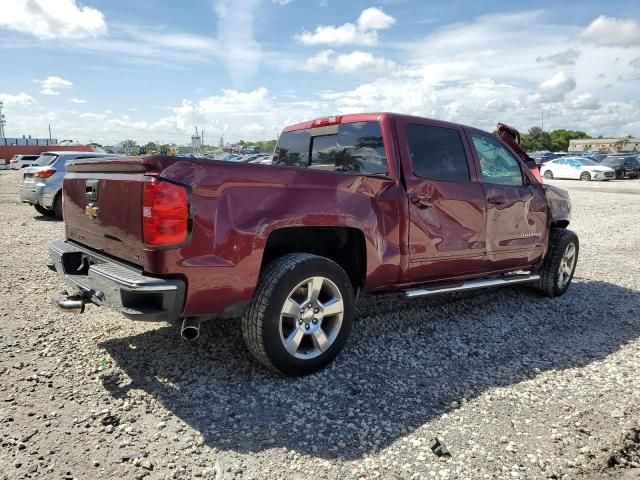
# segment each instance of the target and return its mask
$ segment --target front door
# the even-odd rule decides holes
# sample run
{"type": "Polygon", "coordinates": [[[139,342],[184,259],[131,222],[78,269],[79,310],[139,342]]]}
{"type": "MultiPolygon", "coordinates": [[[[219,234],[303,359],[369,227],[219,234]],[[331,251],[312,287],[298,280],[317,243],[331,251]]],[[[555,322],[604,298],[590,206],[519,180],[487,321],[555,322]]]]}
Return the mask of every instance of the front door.
{"type": "Polygon", "coordinates": [[[410,218],[409,231],[409,282],[416,283],[434,279],[449,278],[481,272],[486,268],[485,249],[485,199],[482,187],[476,180],[476,173],[462,129],[447,124],[418,119],[402,119],[397,124],[404,174],[407,185],[410,218]]]}
{"type": "Polygon", "coordinates": [[[540,185],[525,172],[526,166],[499,141],[485,133],[473,131],[470,136],[481,173],[481,182],[486,198],[487,209],[486,222],[486,248],[487,258],[491,263],[492,270],[512,269],[530,265],[543,254],[547,233],[547,210],[545,197],[540,185]]]}

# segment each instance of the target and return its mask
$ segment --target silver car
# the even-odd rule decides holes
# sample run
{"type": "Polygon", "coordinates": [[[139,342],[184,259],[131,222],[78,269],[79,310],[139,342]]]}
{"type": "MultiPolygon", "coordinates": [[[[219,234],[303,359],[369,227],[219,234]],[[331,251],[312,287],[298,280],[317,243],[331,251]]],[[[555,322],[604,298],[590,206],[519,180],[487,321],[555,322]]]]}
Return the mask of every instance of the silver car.
{"type": "Polygon", "coordinates": [[[63,151],[44,152],[32,166],[26,168],[19,191],[21,202],[32,204],[40,214],[62,218],[62,203],[61,194],[66,162],[72,160],[80,158],[97,158],[111,155],[103,153],[63,151]]]}

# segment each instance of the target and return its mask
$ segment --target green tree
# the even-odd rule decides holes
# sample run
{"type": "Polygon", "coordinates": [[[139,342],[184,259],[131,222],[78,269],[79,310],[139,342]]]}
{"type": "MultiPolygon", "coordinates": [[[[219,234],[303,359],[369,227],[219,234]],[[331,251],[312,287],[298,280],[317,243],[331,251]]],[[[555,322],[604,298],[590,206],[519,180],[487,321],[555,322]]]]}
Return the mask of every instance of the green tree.
{"type": "Polygon", "coordinates": [[[521,147],[528,152],[538,151],[551,150],[553,146],[551,136],[549,133],[544,131],[538,127],[534,127],[529,130],[529,132],[521,135],[521,147]]]}
{"type": "Polygon", "coordinates": [[[593,138],[584,132],[563,129],[559,129],[550,132],[552,143],[551,151],[567,151],[569,147],[570,140],[575,139],[588,139],[593,138]]]}
{"type": "Polygon", "coordinates": [[[144,147],[145,150],[147,154],[156,153],[159,151],[159,146],[154,142],[148,142],[144,147]]]}

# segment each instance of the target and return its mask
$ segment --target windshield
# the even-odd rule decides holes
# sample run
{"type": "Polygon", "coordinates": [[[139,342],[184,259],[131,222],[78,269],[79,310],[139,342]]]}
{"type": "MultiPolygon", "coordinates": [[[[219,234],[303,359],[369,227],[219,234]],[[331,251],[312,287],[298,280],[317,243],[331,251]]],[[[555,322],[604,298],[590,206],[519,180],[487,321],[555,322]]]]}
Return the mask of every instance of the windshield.
{"type": "Polygon", "coordinates": [[[37,161],[35,161],[33,165],[36,166],[47,166],[52,164],[58,157],[58,155],[46,154],[40,156],[37,161]]]}

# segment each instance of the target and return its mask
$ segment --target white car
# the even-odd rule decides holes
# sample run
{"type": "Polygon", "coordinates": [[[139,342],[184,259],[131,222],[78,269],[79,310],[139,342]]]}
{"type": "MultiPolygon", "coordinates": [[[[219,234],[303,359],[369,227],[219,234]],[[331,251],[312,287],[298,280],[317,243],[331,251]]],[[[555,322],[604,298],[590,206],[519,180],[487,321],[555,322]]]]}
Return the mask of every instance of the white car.
{"type": "Polygon", "coordinates": [[[34,165],[40,156],[39,153],[35,155],[14,155],[10,160],[9,164],[9,168],[14,169],[20,169],[34,165]]]}
{"type": "Polygon", "coordinates": [[[563,157],[545,163],[541,166],[540,173],[546,179],[560,178],[561,179],[579,179],[584,181],[599,180],[610,180],[615,178],[615,171],[611,168],[602,165],[590,159],[581,157],[563,157]]]}

